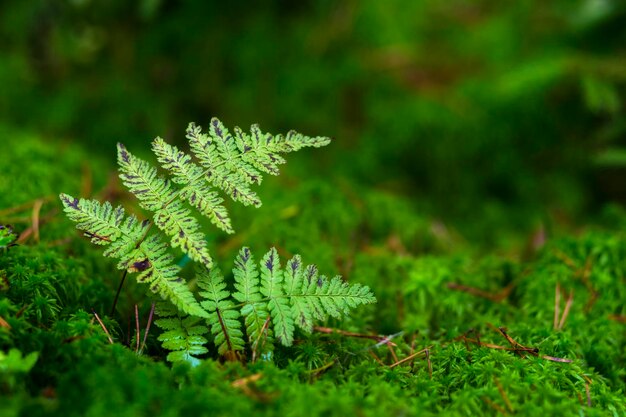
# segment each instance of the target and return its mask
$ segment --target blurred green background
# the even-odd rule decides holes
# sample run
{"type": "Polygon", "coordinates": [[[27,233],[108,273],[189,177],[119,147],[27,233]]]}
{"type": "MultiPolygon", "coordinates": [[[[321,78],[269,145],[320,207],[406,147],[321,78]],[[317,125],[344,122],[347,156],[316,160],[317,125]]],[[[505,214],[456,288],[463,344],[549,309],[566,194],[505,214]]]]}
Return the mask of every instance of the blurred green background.
{"type": "MultiPolygon", "coordinates": [[[[624,415],[626,380],[626,273],[626,2],[622,0],[479,0],[245,1],[0,0],[0,224],[13,224],[20,245],[0,253],[0,320],[0,366],[0,416],[38,416],[50,411],[65,416],[210,415],[455,415],[504,415],[490,401],[502,404],[502,385],[511,398],[515,415],[624,415]],[[405,332],[395,340],[401,357],[422,347],[432,347],[432,374],[422,359],[407,367],[386,368],[368,356],[363,341],[318,334],[276,354],[276,363],[218,364],[215,351],[194,372],[155,361],[166,356],[152,329],[145,354],[139,359],[132,350],[130,324],[137,307],[143,324],[151,306],[144,285],[127,279],[115,314],[108,316],[121,273],[66,220],[57,197],[60,192],[121,204],[135,214],[138,206],[117,179],[115,142],[123,142],[132,153],[155,162],[149,144],[156,135],[187,150],[183,131],[192,120],[205,127],[214,115],[230,128],[259,123],[264,132],[279,133],[294,129],[308,135],[334,137],[331,146],[290,155],[280,178],[266,178],[258,190],[264,206],[257,210],[226,201],[236,233],[228,236],[203,223],[212,257],[226,271],[239,247],[247,245],[259,256],[275,245],[283,260],[296,253],[325,273],[370,286],[378,300],[342,321],[324,323],[350,331],[389,335],[405,332]],[[513,338],[550,356],[575,360],[572,364],[520,358],[509,351],[474,348],[458,339],[476,328],[487,343],[505,343],[487,324],[507,327],[513,338]],[[255,371],[265,374],[257,385],[270,401],[230,385],[255,371]],[[105,319],[117,343],[109,345],[90,315],[91,308],[105,319]],[[558,322],[559,298],[572,310],[565,328],[558,322]],[[319,373],[314,369],[338,359],[337,365],[319,373]]],[[[396,354],[377,350],[385,364],[396,363],[396,354]]],[[[180,274],[191,282],[191,263],[180,274]]]]}
{"type": "Polygon", "coordinates": [[[321,177],[334,189],[373,189],[404,198],[417,212],[469,244],[508,245],[511,237],[528,236],[538,230],[573,230],[583,221],[611,221],[626,199],[623,177],[626,171],[626,120],[623,113],[626,88],[626,2],[612,0],[431,1],[261,1],[257,2],[36,0],[3,2],[0,18],[0,122],[5,126],[3,143],[10,143],[11,130],[30,131],[66,148],[79,144],[114,169],[114,143],[120,141],[147,155],[149,141],[157,135],[182,145],[184,128],[190,120],[206,125],[211,116],[218,116],[229,126],[259,123],[265,131],[280,132],[294,128],[307,134],[333,136],[333,146],[313,154],[298,155],[292,178],[321,177]]]}

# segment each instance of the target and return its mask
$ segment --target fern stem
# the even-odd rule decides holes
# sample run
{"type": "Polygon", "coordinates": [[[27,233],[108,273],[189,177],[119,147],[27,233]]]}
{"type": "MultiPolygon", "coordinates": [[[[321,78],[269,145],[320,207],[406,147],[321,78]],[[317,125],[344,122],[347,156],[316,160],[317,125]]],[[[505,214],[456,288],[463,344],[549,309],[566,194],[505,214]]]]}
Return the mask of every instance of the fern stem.
{"type": "MultiPolygon", "coordinates": [[[[128,272],[128,270],[125,270],[120,281],[114,300],[111,311],[111,317],[115,312],[115,311],[118,300],[120,294],[128,272]]],[[[136,244],[135,249],[139,248],[140,246],[146,238],[149,231],[153,224],[152,222],[149,222],[143,234],[136,244]]]]}
{"type": "MultiPolygon", "coordinates": [[[[320,298],[325,297],[338,297],[334,294],[285,294],[273,297],[268,297],[264,298],[251,302],[244,302],[227,307],[221,310],[230,310],[239,309],[247,305],[262,303],[260,304],[266,303],[272,300],[281,299],[303,298],[310,297],[320,298]]],[[[350,296],[356,298],[367,298],[369,297],[363,296],[350,296]]]]}
{"type": "Polygon", "coordinates": [[[135,304],[134,309],[135,316],[136,332],[136,344],[135,353],[137,353],[138,355],[140,343],[139,338],[140,340],[139,314],[138,311],[138,306],[139,305],[135,304]]]}
{"type": "Polygon", "coordinates": [[[221,314],[220,309],[216,309],[215,311],[219,320],[219,322],[223,332],[228,348],[228,351],[234,353],[232,342],[231,342],[228,330],[225,324],[221,314]]]}
{"type": "Polygon", "coordinates": [[[118,301],[119,296],[128,272],[129,271],[125,270],[120,281],[113,303],[110,315],[113,316],[116,310],[116,306],[118,301]]]}

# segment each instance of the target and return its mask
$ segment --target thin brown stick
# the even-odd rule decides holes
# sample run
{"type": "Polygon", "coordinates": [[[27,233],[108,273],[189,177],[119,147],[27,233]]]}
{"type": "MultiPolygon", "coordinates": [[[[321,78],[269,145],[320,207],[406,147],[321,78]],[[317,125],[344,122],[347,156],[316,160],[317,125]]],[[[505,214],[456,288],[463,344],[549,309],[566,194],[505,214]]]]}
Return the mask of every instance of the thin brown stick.
{"type": "Polygon", "coordinates": [[[144,349],[146,344],[148,335],[153,318],[155,307],[155,303],[153,302],[151,306],[150,312],[149,315],[148,320],[144,334],[142,344],[139,351],[143,352],[144,349]]]}
{"type": "Polygon", "coordinates": [[[572,363],[573,361],[574,360],[563,358],[554,357],[546,355],[542,355],[541,358],[547,360],[555,362],[564,363],[572,363]]]}
{"type": "Polygon", "coordinates": [[[585,388],[586,392],[587,402],[588,407],[591,407],[592,405],[591,398],[590,387],[593,381],[587,376],[583,374],[582,376],[586,381],[585,388]]]}
{"type": "Polygon", "coordinates": [[[139,351],[139,344],[140,334],[139,319],[138,306],[136,303],[134,306],[135,317],[136,331],[136,347],[135,352],[138,353],[139,351]]]}
{"type": "Polygon", "coordinates": [[[468,342],[468,338],[464,336],[462,339],[465,345],[466,349],[469,352],[467,353],[471,353],[471,348],[469,343],[468,342]]]}
{"type": "Polygon", "coordinates": [[[518,354],[522,357],[526,357],[523,354],[527,353],[546,360],[563,363],[570,363],[574,362],[570,359],[554,357],[545,355],[539,356],[539,348],[528,347],[521,345],[508,335],[505,328],[497,328],[489,323],[486,323],[508,340],[511,347],[507,347],[489,343],[481,342],[478,340],[469,338],[462,336],[464,340],[471,343],[475,343],[479,346],[486,347],[492,349],[504,350],[514,352],[518,354]]]}
{"type": "Polygon", "coordinates": [[[231,386],[235,388],[241,388],[241,387],[257,381],[262,378],[263,375],[261,373],[258,373],[242,378],[236,380],[231,383],[231,386]]]}
{"type": "Polygon", "coordinates": [[[113,303],[111,310],[111,315],[112,317],[115,313],[116,307],[118,300],[120,294],[125,280],[128,272],[129,271],[125,270],[120,281],[113,303]]]}
{"type": "Polygon", "coordinates": [[[401,360],[397,361],[391,365],[390,364],[389,368],[393,368],[409,361],[420,355],[424,354],[428,351],[428,347],[423,349],[410,355],[406,357],[401,360]]]}
{"type": "Polygon", "coordinates": [[[33,235],[36,242],[39,243],[40,239],[39,226],[39,221],[41,209],[43,202],[41,199],[35,201],[32,212],[32,223],[33,235]]]}
{"type": "Polygon", "coordinates": [[[394,361],[394,362],[398,362],[398,358],[392,346],[388,344],[385,345],[388,347],[388,348],[394,361]]]}
{"type": "Polygon", "coordinates": [[[558,325],[558,329],[560,330],[564,327],[565,323],[570,311],[573,301],[574,293],[573,289],[572,289],[569,294],[564,310],[558,325]]]}
{"type": "Polygon", "coordinates": [[[382,366],[386,366],[382,361],[374,352],[375,351],[369,350],[370,355],[382,366]]]}
{"type": "Polygon", "coordinates": [[[370,339],[379,342],[385,341],[385,344],[389,344],[395,347],[397,345],[390,341],[387,336],[376,335],[372,335],[350,332],[338,329],[331,328],[318,326],[315,326],[313,329],[314,331],[322,333],[331,334],[335,333],[344,336],[349,337],[370,339]]]}
{"type": "Polygon", "coordinates": [[[502,336],[510,343],[515,352],[519,354],[523,359],[525,356],[524,352],[528,352],[536,356],[537,349],[531,348],[526,347],[520,344],[516,341],[510,336],[508,334],[506,328],[502,327],[496,328],[502,336]]]}
{"type": "Polygon", "coordinates": [[[513,348],[508,348],[504,346],[494,344],[485,342],[479,342],[478,340],[470,338],[465,338],[468,342],[476,344],[478,346],[501,350],[516,350],[513,348]]]}
{"type": "MultiPolygon", "coordinates": [[[[415,348],[416,338],[417,334],[413,334],[411,341],[410,350],[409,355],[411,355],[415,352],[415,348]]],[[[411,368],[412,367],[414,363],[413,359],[410,364],[411,368]]]]}
{"type": "Polygon", "coordinates": [[[429,374],[429,378],[432,379],[433,369],[432,367],[432,363],[430,357],[430,350],[431,349],[427,348],[425,354],[426,352],[426,357],[428,368],[429,374]]]}
{"type": "Polygon", "coordinates": [[[581,277],[581,280],[591,295],[583,310],[586,314],[589,312],[597,300],[599,295],[598,291],[594,288],[592,283],[590,279],[593,268],[593,257],[591,256],[586,259],[585,265],[583,269],[580,273],[581,277]]]}
{"type": "Polygon", "coordinates": [[[110,344],[112,344],[114,343],[112,338],[106,327],[94,309],[92,309],[92,313],[93,313],[96,319],[107,336],[110,344]]]}
{"type": "Polygon", "coordinates": [[[514,282],[511,283],[497,293],[492,293],[487,291],[457,283],[452,282],[447,284],[447,286],[449,289],[468,293],[475,296],[487,299],[491,301],[499,303],[505,300],[509,295],[513,289],[516,283],[514,282]]]}
{"type": "MultiPolygon", "coordinates": [[[[21,233],[16,241],[17,244],[22,244],[28,240],[31,235],[33,235],[34,230],[32,225],[26,229],[21,233]]],[[[54,217],[58,212],[58,210],[54,209],[48,213],[44,216],[38,219],[38,227],[42,225],[46,222],[54,217]]]]}
{"type": "Polygon", "coordinates": [[[558,281],[557,281],[555,289],[555,301],[554,314],[553,327],[555,330],[558,329],[559,318],[560,314],[560,285],[558,281]]]}

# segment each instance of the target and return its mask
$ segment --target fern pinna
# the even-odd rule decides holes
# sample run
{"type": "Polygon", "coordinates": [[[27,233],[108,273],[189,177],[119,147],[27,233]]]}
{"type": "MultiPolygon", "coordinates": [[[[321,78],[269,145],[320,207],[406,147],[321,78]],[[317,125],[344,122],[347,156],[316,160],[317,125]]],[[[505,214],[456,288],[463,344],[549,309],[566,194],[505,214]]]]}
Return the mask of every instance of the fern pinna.
{"type": "Polygon", "coordinates": [[[149,285],[150,290],[163,298],[160,325],[167,331],[161,336],[165,347],[174,351],[169,358],[173,360],[186,360],[204,352],[202,332],[198,329],[196,317],[206,319],[221,354],[232,356],[243,349],[243,334],[239,320],[242,315],[253,353],[270,350],[274,334],[282,344],[291,345],[295,325],[310,331],[313,318],[323,318],[329,314],[335,316],[351,307],[373,301],[368,288],[359,286],[349,287],[338,278],[329,281],[318,277],[314,267],[302,269],[299,257],[293,258],[284,271],[279,267],[276,251],[270,251],[262,262],[260,279],[248,249],[243,249],[234,272],[236,293],[229,293],[218,269],[214,268],[205,238],[190,206],[226,233],[234,232],[220,192],[245,205],[261,206],[261,201],[250,186],[261,183],[264,172],[276,176],[285,160],[280,154],[296,151],[306,147],[322,147],[331,141],[325,137],[311,137],[292,131],[283,136],[264,133],[255,124],[247,134],[237,127],[231,134],[218,119],[212,118],[207,134],[192,122],[185,132],[192,152],[188,154],[158,138],[153,141],[152,148],[161,166],[170,176],[160,176],[156,167],[130,153],[123,144],[118,144],[118,164],[122,182],[138,200],[141,207],[152,214],[152,219],[140,220],[134,215],[127,215],[121,206],[114,207],[108,202],[75,198],[66,194],[60,195],[66,213],[94,244],[108,246],[103,255],[118,259],[117,268],[130,273],[138,273],[136,280],[149,285]],[[198,281],[204,301],[200,304],[182,277],[168,246],[178,248],[198,265],[198,281]]]}

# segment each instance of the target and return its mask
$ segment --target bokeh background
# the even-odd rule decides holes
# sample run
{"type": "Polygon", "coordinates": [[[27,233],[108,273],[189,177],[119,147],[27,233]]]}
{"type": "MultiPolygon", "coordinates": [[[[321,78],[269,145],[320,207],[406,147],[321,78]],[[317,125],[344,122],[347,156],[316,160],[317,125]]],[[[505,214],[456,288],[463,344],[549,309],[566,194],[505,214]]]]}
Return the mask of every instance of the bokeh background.
{"type": "MultiPolygon", "coordinates": [[[[626,2],[622,0],[302,0],[222,1],[186,0],[0,0],[0,225],[13,224],[19,245],[0,251],[0,416],[258,415],[263,416],[506,415],[626,415],[626,210],[626,2]],[[238,249],[248,245],[258,258],[274,245],[284,261],[297,253],[325,274],[369,286],[379,302],[356,310],[342,321],[330,320],[319,324],[362,334],[395,335],[396,352],[370,340],[318,333],[299,335],[294,347],[276,349],[274,362],[221,363],[212,342],[201,366],[191,369],[166,363],[156,326],[152,326],[143,355],[136,356],[131,328],[138,314],[144,326],[152,305],[145,285],[127,278],[114,312],[109,314],[122,273],[64,217],[58,193],[108,201],[147,219],[117,178],[115,144],[122,141],[132,153],[155,163],[149,144],[157,135],[187,151],[184,131],[190,121],[206,126],[214,115],[231,128],[259,123],[264,132],[283,133],[293,128],[310,136],[332,136],[331,146],[290,154],[280,177],[266,177],[258,190],[264,206],[256,209],[226,202],[236,233],[229,236],[203,221],[211,256],[227,272],[238,249]],[[552,359],[516,356],[495,326],[504,326],[517,343],[539,350],[552,359]],[[430,355],[396,367],[388,366],[427,346],[430,355]],[[100,313],[116,342],[110,344],[91,314],[100,313]]],[[[190,287],[195,287],[193,265],[178,249],[172,251],[190,287]]]]}
{"type": "MultiPolygon", "coordinates": [[[[114,171],[114,144],[119,141],[147,155],[149,141],[157,135],[183,146],[185,126],[192,120],[205,125],[216,115],[229,126],[259,123],[265,131],[282,132],[294,128],[307,134],[332,136],[335,140],[330,148],[298,156],[283,183],[317,176],[328,185],[314,205],[339,193],[359,195],[364,188],[399,198],[423,218],[425,227],[451,241],[502,248],[518,245],[525,236],[575,230],[583,222],[616,222],[625,198],[626,136],[624,101],[626,90],[626,3],[616,0],[422,1],[274,1],[240,2],[142,0],[138,1],[44,0],[3,2],[0,17],[0,122],[3,126],[3,146],[26,130],[65,150],[77,147],[87,148],[104,171],[114,171]]],[[[397,200],[388,203],[390,214],[397,200]]]]}

